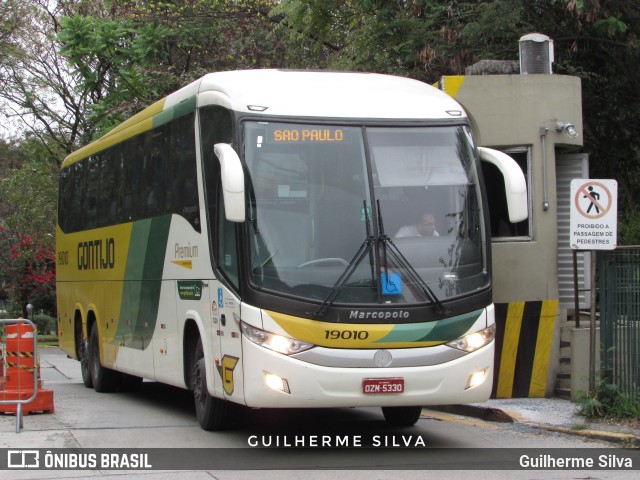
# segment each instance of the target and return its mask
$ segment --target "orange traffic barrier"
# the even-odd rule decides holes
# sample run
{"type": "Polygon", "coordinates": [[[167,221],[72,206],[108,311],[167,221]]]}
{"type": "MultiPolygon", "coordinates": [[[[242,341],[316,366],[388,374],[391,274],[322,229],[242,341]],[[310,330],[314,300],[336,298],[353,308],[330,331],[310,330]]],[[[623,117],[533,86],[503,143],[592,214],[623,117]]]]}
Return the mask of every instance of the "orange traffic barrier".
{"type": "Polygon", "coordinates": [[[0,337],[0,391],[3,391],[5,388],[5,370],[3,348],[4,339],[0,337]]]}
{"type": "MultiPolygon", "coordinates": [[[[53,391],[42,388],[39,372],[39,362],[37,352],[34,352],[34,331],[31,325],[24,323],[5,326],[5,336],[4,353],[5,357],[4,372],[4,385],[1,389],[0,399],[12,401],[26,400],[33,396],[34,390],[34,375],[37,371],[38,379],[38,385],[36,397],[30,402],[23,404],[22,409],[23,414],[27,415],[33,412],[45,412],[50,413],[54,412],[53,391]]],[[[0,404],[0,412],[16,414],[17,410],[17,404],[0,404]]]]}

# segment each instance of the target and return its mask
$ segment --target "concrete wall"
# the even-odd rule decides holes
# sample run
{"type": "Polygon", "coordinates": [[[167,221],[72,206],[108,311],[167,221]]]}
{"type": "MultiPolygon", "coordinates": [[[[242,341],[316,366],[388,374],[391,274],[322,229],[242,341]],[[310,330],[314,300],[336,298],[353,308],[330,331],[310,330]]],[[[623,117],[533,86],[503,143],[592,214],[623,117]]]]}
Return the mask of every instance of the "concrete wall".
{"type": "MultiPolygon", "coordinates": [[[[492,241],[492,265],[493,269],[494,303],[508,305],[510,310],[520,310],[519,302],[558,301],[558,258],[556,176],[555,172],[556,152],[566,149],[579,149],[583,141],[581,83],[579,78],[552,74],[548,75],[488,75],[443,77],[440,87],[462,104],[470,118],[479,145],[500,149],[525,146],[531,148],[529,190],[531,227],[529,239],[510,241],[492,241]],[[562,132],[556,132],[557,121],[573,123],[579,135],[574,140],[562,132]],[[546,156],[546,178],[543,170],[546,156]],[[544,194],[545,181],[547,196],[545,200],[544,194]],[[546,149],[543,153],[543,135],[546,149]],[[549,208],[543,207],[546,199],[549,208]]],[[[546,357],[547,378],[546,395],[552,393],[559,362],[559,319],[567,313],[555,311],[556,322],[538,320],[540,326],[535,345],[529,345],[526,338],[521,339],[511,358],[496,358],[496,369],[513,363],[528,368],[521,351],[535,349],[535,356],[543,350],[546,357]]],[[[515,378],[526,373],[503,368],[502,372],[515,378]]],[[[504,334],[513,330],[508,319],[504,334]]],[[[496,380],[504,383],[504,377],[496,380]]]]}

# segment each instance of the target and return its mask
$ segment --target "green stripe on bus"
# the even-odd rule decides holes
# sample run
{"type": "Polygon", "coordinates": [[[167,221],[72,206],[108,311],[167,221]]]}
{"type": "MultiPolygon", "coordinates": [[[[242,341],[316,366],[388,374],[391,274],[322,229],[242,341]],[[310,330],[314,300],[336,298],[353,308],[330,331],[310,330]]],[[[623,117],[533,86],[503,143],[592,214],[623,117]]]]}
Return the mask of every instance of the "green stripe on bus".
{"type": "Polygon", "coordinates": [[[196,95],[182,101],[176,105],[170,107],[153,116],[153,128],[156,128],[173,120],[194,111],[196,107],[196,95]]]}
{"type": "Polygon", "coordinates": [[[120,319],[114,342],[120,345],[144,350],[150,343],[155,327],[158,313],[165,254],[171,220],[171,215],[135,222],[132,229],[120,314],[120,319]]]}
{"type": "Polygon", "coordinates": [[[428,322],[413,324],[400,324],[394,327],[390,333],[377,341],[377,343],[384,342],[447,342],[460,337],[467,333],[472,326],[482,314],[483,310],[480,310],[454,317],[433,322],[428,322]]]}

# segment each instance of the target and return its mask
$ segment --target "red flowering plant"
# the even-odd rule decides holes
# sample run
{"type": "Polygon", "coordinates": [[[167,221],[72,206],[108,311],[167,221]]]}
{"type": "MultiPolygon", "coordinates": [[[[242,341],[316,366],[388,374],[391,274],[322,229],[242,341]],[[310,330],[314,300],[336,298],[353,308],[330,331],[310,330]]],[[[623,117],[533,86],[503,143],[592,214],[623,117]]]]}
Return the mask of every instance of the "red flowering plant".
{"type": "Polygon", "coordinates": [[[54,246],[49,242],[39,240],[35,236],[22,233],[10,232],[7,228],[0,226],[0,287],[4,290],[0,295],[4,295],[9,302],[24,307],[28,303],[32,303],[39,310],[55,311],[55,253],[54,246]]]}

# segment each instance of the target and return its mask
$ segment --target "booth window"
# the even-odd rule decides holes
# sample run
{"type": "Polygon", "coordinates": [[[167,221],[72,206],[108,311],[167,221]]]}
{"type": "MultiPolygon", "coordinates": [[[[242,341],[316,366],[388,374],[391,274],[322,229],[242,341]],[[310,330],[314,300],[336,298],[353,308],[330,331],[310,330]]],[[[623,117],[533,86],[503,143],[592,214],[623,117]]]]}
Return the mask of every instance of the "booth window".
{"type": "MultiPolygon", "coordinates": [[[[504,179],[498,168],[487,162],[482,162],[482,168],[486,186],[489,209],[492,241],[516,241],[531,240],[531,209],[529,206],[529,217],[525,220],[517,223],[513,223],[509,221],[504,183],[504,179]]],[[[530,179],[531,147],[515,147],[513,148],[500,148],[499,150],[511,156],[518,164],[524,173],[527,184],[527,191],[531,191],[530,179]]]]}

